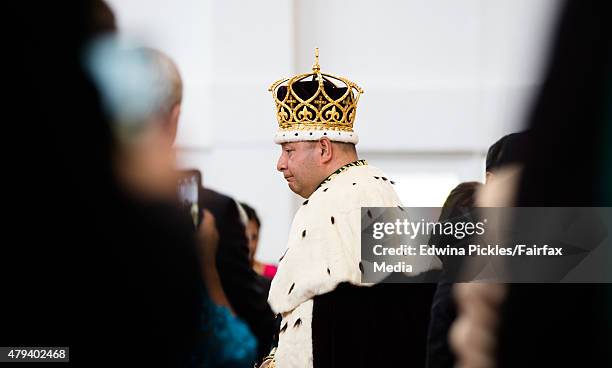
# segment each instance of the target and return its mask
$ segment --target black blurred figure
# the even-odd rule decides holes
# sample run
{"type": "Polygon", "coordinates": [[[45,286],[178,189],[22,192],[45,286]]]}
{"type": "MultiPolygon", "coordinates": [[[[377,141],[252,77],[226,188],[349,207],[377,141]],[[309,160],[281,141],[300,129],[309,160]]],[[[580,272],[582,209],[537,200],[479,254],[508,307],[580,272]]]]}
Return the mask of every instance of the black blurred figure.
{"type": "MultiPolygon", "coordinates": [[[[609,2],[572,0],[566,2],[552,52],[551,61],[543,87],[529,121],[531,143],[529,147],[521,183],[517,196],[517,206],[612,206],[611,185],[603,180],[612,168],[611,155],[604,155],[612,142],[611,118],[612,90],[612,14],[609,2]]],[[[597,367],[612,366],[610,350],[612,343],[612,290],[609,284],[511,284],[503,310],[499,334],[497,367],[597,367]]]]}
{"type": "Polygon", "coordinates": [[[14,112],[16,116],[5,117],[7,141],[3,158],[8,187],[4,189],[4,235],[2,261],[3,300],[0,315],[0,346],[69,346],[72,366],[188,366],[197,334],[201,280],[189,221],[172,203],[138,200],[125,193],[118,184],[113,167],[115,141],[109,124],[101,109],[98,94],[81,65],[83,47],[94,33],[108,28],[96,25],[96,0],[35,3],[13,2],[6,17],[16,22],[5,46],[10,71],[4,85],[11,95],[6,112],[14,112]],[[13,138],[19,146],[15,151],[9,144],[13,138]]]}

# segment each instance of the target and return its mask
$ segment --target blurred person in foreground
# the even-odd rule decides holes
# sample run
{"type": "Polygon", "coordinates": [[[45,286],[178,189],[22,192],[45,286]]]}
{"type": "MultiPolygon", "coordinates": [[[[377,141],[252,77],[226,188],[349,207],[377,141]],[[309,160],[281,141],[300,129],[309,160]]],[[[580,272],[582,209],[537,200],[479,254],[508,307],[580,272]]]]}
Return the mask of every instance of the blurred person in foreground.
{"type": "MultiPolygon", "coordinates": [[[[358,141],[357,133],[352,130],[358,99],[363,90],[349,80],[321,73],[316,49],[313,72],[275,82],[270,88],[274,98],[279,129],[274,139],[282,150],[276,166],[293,192],[304,198],[291,226],[287,249],[279,262],[279,268],[270,288],[269,303],[281,319],[277,350],[263,364],[279,367],[399,366],[408,363],[421,367],[424,362],[428,314],[433,290],[432,285],[412,284],[403,285],[383,284],[362,286],[361,279],[364,268],[360,258],[361,207],[401,207],[401,203],[393,187],[394,183],[379,169],[358,158],[355,145],[358,141]],[[297,103],[311,98],[313,103],[306,105],[297,103]],[[428,299],[426,306],[414,301],[428,299]]],[[[411,275],[421,275],[429,271],[430,263],[416,265],[411,275]]]]}
{"type": "MultiPolygon", "coordinates": [[[[514,200],[504,205],[527,206],[610,206],[612,202],[610,179],[611,157],[608,148],[612,139],[610,133],[612,77],[611,12],[607,3],[570,0],[565,3],[546,77],[529,121],[530,135],[525,164],[515,190],[509,198],[514,200]],[[568,168],[577,169],[579,174],[568,174],[568,168]]],[[[451,332],[451,341],[461,367],[495,367],[544,366],[567,367],[583,366],[596,367],[611,366],[612,358],[609,348],[612,343],[612,290],[609,284],[520,284],[496,285],[476,284],[457,287],[457,297],[461,313],[451,332]]],[[[493,192],[488,198],[496,200],[493,192]]]]}
{"type": "MultiPolygon", "coordinates": [[[[202,294],[201,338],[195,351],[193,365],[197,367],[251,367],[256,359],[257,341],[245,322],[238,317],[223,288],[217,264],[217,256],[219,252],[220,235],[215,216],[205,208],[199,207],[199,193],[201,189],[201,174],[197,172],[198,180],[193,183],[190,193],[195,194],[196,198],[190,198],[198,207],[195,219],[190,206],[185,207],[194,221],[205,289],[202,294]]],[[[174,62],[166,55],[158,50],[147,48],[132,50],[144,58],[145,66],[151,69],[152,90],[156,88],[160,91],[159,102],[146,131],[164,138],[154,148],[154,152],[141,152],[140,157],[155,157],[163,154],[168,160],[168,165],[160,160],[156,160],[155,164],[148,165],[142,160],[130,160],[126,162],[129,166],[125,168],[124,175],[139,184],[141,188],[146,188],[155,178],[164,168],[168,167],[168,188],[175,196],[179,174],[173,166],[175,159],[173,144],[176,136],[182,101],[182,79],[174,62]]]]}
{"type": "MultiPolygon", "coordinates": [[[[20,179],[12,188],[5,204],[12,214],[7,230],[13,242],[1,259],[11,261],[2,267],[3,280],[11,280],[14,289],[10,299],[3,300],[0,335],[1,346],[70,346],[70,363],[76,366],[107,367],[116,365],[181,367],[189,366],[198,335],[201,278],[193,235],[189,222],[164,190],[166,178],[142,192],[133,184],[140,181],[123,178],[119,162],[125,153],[123,144],[115,133],[114,118],[103,106],[101,88],[95,84],[83,62],[95,28],[94,1],[29,4],[14,3],[11,8],[11,18],[19,20],[15,34],[22,37],[9,45],[14,60],[7,83],[18,98],[10,104],[19,110],[19,123],[12,125],[14,137],[27,137],[31,146],[18,157],[13,173],[20,179]]],[[[154,136],[153,142],[164,138],[154,136]]]]}
{"type": "MultiPolygon", "coordinates": [[[[522,158],[525,150],[528,137],[528,131],[505,135],[493,144],[487,151],[485,169],[485,185],[476,182],[462,183],[451,192],[444,205],[440,220],[463,221],[469,221],[474,222],[470,209],[477,206],[477,196],[482,207],[483,197],[490,207],[495,203],[499,205],[511,201],[506,198],[512,195],[512,190],[516,185],[523,162],[522,158]],[[489,198],[494,193],[495,200],[489,198]]],[[[452,323],[456,320],[457,309],[452,290],[457,282],[471,281],[485,265],[472,265],[468,271],[465,266],[469,261],[465,258],[458,259],[454,256],[442,258],[444,266],[442,276],[435,293],[432,309],[432,314],[428,338],[428,356],[427,367],[453,367],[455,363],[455,358],[448,341],[449,333],[452,323]]],[[[438,236],[431,239],[434,244],[451,244],[465,246],[474,239],[465,238],[460,241],[451,236],[442,239],[438,236]]]]}
{"type": "Polygon", "coordinates": [[[249,242],[249,259],[254,270],[260,275],[272,280],[277,270],[277,265],[266,264],[255,259],[256,254],[259,242],[259,237],[261,226],[261,222],[257,213],[252,207],[242,201],[240,204],[245,211],[247,216],[247,220],[246,231],[249,242]]]}
{"type": "MultiPolygon", "coordinates": [[[[225,357],[218,360],[234,359],[247,361],[251,354],[251,333],[257,338],[257,357],[261,358],[269,351],[274,331],[274,316],[266,299],[269,288],[269,283],[257,275],[250,266],[248,241],[245,232],[245,227],[240,218],[238,203],[231,197],[204,187],[200,179],[197,191],[198,207],[202,210],[206,209],[209,216],[214,217],[215,228],[218,233],[218,244],[211,253],[215,257],[214,269],[204,271],[213,273],[220,283],[214,285],[219,291],[217,295],[223,294],[223,299],[212,301],[230,305],[231,317],[227,316],[224,347],[225,357]],[[237,342],[230,336],[241,336],[242,346],[233,345],[237,342]],[[242,320],[247,323],[248,329],[241,326],[242,320]]],[[[151,133],[160,137],[161,145],[153,152],[148,152],[146,157],[163,156],[169,159],[167,163],[174,167],[175,151],[172,145],[175,141],[182,101],[182,81],[176,65],[166,56],[158,51],[146,48],[139,51],[149,60],[147,64],[158,77],[154,82],[156,87],[150,88],[151,91],[160,90],[160,109],[154,114],[156,122],[151,133]]],[[[126,176],[140,182],[144,185],[149,181],[145,178],[139,178],[138,172],[156,173],[165,163],[159,163],[155,166],[133,160],[133,164],[126,168],[126,176]]],[[[174,176],[162,181],[175,195],[178,172],[174,171],[174,176]]],[[[218,317],[222,310],[208,310],[218,317]]]]}
{"type": "MultiPolygon", "coordinates": [[[[215,221],[215,228],[218,233],[218,245],[214,254],[216,260],[215,264],[223,292],[236,316],[247,323],[249,331],[257,338],[257,357],[261,358],[269,351],[273,336],[275,323],[274,316],[267,301],[269,282],[254,271],[250,265],[248,240],[245,231],[245,226],[241,221],[239,205],[233,198],[204,186],[200,180],[196,195],[199,209],[208,211],[215,221]]],[[[172,144],[176,137],[178,118],[181,106],[182,88],[181,78],[175,65],[170,59],[158,53],[154,57],[156,61],[152,66],[166,77],[158,80],[167,92],[165,108],[160,111],[157,130],[163,137],[163,146],[160,151],[169,150],[173,152],[172,144]]],[[[133,177],[134,180],[147,182],[138,178],[138,168],[132,173],[133,165],[125,170],[128,177],[133,177]]],[[[179,173],[175,173],[174,179],[167,182],[168,186],[174,185],[175,189],[179,173]]],[[[246,351],[250,345],[245,331],[244,336],[246,351]]],[[[150,165],[151,172],[156,172],[156,168],[150,165]]],[[[152,50],[144,51],[156,53],[152,50]]],[[[149,171],[145,167],[143,171],[149,171]]]]}
{"type": "MultiPolygon", "coordinates": [[[[452,287],[458,280],[458,275],[461,269],[463,257],[455,256],[440,257],[443,264],[442,273],[434,295],[431,310],[431,318],[428,332],[426,368],[454,368],[455,359],[448,342],[448,333],[457,313],[452,294],[452,287]]],[[[466,182],[458,185],[451,191],[444,204],[438,222],[475,222],[471,211],[475,204],[476,193],[483,184],[477,182],[466,182]]],[[[469,235],[462,239],[458,239],[451,235],[436,234],[431,236],[428,244],[434,244],[439,247],[448,244],[455,248],[467,248],[472,239],[469,235]]]]}

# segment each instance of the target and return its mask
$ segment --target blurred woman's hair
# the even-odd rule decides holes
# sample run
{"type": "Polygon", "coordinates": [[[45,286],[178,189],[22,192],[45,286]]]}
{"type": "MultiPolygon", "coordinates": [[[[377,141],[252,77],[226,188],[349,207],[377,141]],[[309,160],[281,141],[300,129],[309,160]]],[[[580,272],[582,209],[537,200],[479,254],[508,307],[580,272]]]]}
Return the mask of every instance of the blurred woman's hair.
{"type": "Polygon", "coordinates": [[[261,227],[261,223],[259,218],[256,212],[252,207],[247,204],[241,201],[240,205],[242,206],[246,213],[249,221],[255,221],[256,224],[259,229],[261,227]]]}

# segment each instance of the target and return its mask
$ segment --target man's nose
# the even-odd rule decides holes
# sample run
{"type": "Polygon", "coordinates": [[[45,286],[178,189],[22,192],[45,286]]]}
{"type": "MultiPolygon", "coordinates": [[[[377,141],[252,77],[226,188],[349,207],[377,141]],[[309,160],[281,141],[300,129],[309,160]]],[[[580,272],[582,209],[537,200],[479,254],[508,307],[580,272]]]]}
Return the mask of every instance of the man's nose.
{"type": "Polygon", "coordinates": [[[281,172],[286,169],[286,160],[284,159],[284,155],[281,155],[278,160],[277,163],[277,171],[281,172]]]}

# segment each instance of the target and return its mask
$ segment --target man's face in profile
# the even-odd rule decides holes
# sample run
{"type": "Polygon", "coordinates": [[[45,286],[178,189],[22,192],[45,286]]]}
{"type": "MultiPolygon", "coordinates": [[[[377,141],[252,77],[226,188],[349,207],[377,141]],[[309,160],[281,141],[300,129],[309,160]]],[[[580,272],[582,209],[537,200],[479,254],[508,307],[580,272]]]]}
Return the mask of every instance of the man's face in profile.
{"type": "Polygon", "coordinates": [[[281,144],[282,151],[277,163],[277,170],[282,173],[290,188],[293,192],[307,199],[313,193],[320,181],[320,177],[319,173],[320,169],[317,154],[317,142],[306,142],[290,142],[281,144]]]}

